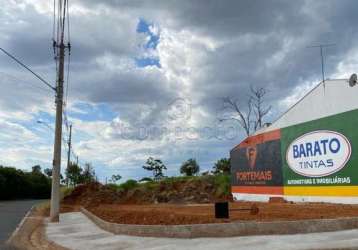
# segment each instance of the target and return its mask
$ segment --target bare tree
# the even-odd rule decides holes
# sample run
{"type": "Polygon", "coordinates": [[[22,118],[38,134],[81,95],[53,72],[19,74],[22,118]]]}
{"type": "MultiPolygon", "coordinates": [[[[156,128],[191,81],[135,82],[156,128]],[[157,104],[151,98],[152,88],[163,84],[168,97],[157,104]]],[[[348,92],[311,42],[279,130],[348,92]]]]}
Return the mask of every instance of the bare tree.
{"type": "Polygon", "coordinates": [[[220,121],[229,120],[234,120],[238,122],[240,126],[244,129],[247,136],[261,128],[264,124],[264,117],[268,114],[271,109],[271,105],[267,107],[264,103],[264,98],[268,91],[264,88],[256,88],[252,86],[250,88],[250,94],[244,107],[239,104],[239,100],[233,98],[227,97],[222,99],[223,103],[223,107],[222,111],[229,113],[229,116],[224,118],[220,118],[220,121]]]}
{"type": "Polygon", "coordinates": [[[252,101],[254,113],[255,113],[254,126],[254,131],[256,131],[261,128],[262,128],[263,124],[263,118],[268,114],[271,109],[271,105],[267,107],[265,107],[264,102],[264,97],[267,93],[268,92],[265,88],[261,87],[262,88],[256,88],[252,86],[250,88],[252,101]]]}

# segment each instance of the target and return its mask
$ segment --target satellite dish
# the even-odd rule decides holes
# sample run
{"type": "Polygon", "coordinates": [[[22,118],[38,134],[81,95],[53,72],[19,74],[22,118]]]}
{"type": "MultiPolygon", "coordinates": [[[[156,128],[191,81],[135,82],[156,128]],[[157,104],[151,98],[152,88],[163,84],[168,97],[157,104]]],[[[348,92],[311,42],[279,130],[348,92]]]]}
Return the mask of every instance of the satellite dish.
{"type": "Polygon", "coordinates": [[[352,87],[356,85],[357,83],[357,74],[352,74],[349,79],[349,85],[352,87]]]}

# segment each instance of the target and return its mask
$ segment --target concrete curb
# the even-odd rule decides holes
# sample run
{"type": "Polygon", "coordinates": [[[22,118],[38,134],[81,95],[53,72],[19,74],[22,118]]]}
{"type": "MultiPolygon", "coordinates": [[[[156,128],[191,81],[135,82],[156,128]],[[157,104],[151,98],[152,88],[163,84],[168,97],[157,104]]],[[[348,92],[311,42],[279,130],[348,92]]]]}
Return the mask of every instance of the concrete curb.
{"type": "Polygon", "coordinates": [[[33,205],[30,209],[25,215],[22,219],[20,223],[18,224],[16,228],[12,233],[8,240],[7,240],[5,244],[7,245],[11,245],[14,240],[18,235],[25,222],[29,217],[36,205],[33,205]]]}
{"type": "Polygon", "coordinates": [[[294,221],[257,222],[245,222],[223,223],[203,224],[181,225],[136,225],[111,223],[103,220],[82,207],[80,211],[99,227],[114,234],[119,234],[135,236],[160,237],[173,238],[188,238],[211,237],[229,237],[240,236],[259,235],[290,234],[307,233],[326,232],[344,230],[354,229],[358,228],[358,217],[331,219],[318,219],[294,221]]]}

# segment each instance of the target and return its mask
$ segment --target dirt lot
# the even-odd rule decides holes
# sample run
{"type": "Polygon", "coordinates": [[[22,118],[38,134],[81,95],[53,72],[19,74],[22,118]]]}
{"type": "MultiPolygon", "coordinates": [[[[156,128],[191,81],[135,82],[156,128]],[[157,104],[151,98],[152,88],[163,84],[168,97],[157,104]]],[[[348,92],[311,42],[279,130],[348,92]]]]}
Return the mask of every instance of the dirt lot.
{"type": "Polygon", "coordinates": [[[87,209],[101,218],[109,222],[129,224],[142,224],[151,225],[160,224],[165,225],[186,224],[209,223],[224,223],[243,220],[265,221],[284,220],[292,220],[313,219],[328,218],[353,217],[358,216],[358,205],[324,204],[326,203],[262,203],[239,202],[230,204],[230,209],[249,208],[254,204],[259,208],[259,213],[255,215],[251,215],[249,211],[237,211],[231,210],[230,215],[230,219],[214,219],[214,204],[182,205],[165,204],[147,205],[133,205],[105,204],[94,207],[88,207],[87,209]]]}
{"type": "Polygon", "coordinates": [[[358,205],[350,205],[319,203],[294,203],[286,202],[281,198],[272,198],[270,202],[265,203],[241,202],[230,203],[230,219],[214,219],[214,202],[230,199],[224,195],[217,195],[216,190],[218,187],[209,180],[203,179],[198,180],[182,180],[174,182],[156,184],[156,188],[148,188],[151,186],[141,186],[125,191],[117,191],[97,183],[77,186],[72,193],[64,198],[61,208],[61,212],[78,211],[82,206],[101,218],[107,221],[116,223],[153,225],[158,224],[166,225],[185,224],[216,223],[224,223],[243,220],[264,221],[313,219],[348,217],[358,217],[358,205]],[[258,214],[251,214],[250,211],[238,211],[238,209],[249,209],[254,205],[259,208],[258,214]]]}

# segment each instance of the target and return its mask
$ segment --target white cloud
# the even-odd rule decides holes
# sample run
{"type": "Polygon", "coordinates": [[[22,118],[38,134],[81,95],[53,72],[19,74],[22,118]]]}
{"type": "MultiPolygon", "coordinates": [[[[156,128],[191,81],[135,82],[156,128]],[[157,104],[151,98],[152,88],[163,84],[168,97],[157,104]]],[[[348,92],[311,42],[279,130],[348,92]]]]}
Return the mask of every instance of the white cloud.
{"type": "MultiPolygon", "coordinates": [[[[347,77],[354,72],[357,64],[354,32],[344,32],[356,28],[355,14],[350,16],[349,11],[355,9],[355,4],[332,1],[329,5],[324,1],[284,2],[254,1],[249,5],[240,1],[230,1],[219,5],[214,1],[104,1],[70,1],[72,56],[68,109],[73,124],[74,148],[82,161],[92,161],[100,169],[120,169],[127,171],[124,176],[143,175],[141,167],[148,156],[160,157],[170,165],[171,174],[176,171],[180,163],[190,157],[197,157],[208,168],[215,159],[228,155],[229,149],[239,142],[238,138],[227,140],[201,138],[199,129],[216,126],[217,112],[220,105],[219,97],[232,96],[245,103],[249,86],[255,85],[269,87],[268,102],[274,104],[273,116],[292,105],[319,81],[319,52],[305,48],[313,43],[339,39],[340,47],[330,52],[327,74],[331,77],[347,77]],[[156,49],[143,49],[149,36],[135,32],[140,18],[154,24],[148,27],[152,33],[161,37],[156,49]],[[169,105],[180,97],[191,104],[190,116],[183,119],[172,119],[174,114],[168,115],[169,105]],[[159,59],[161,67],[152,66],[138,69],[134,58],[154,57],[159,59]],[[111,109],[112,115],[102,119],[100,104],[107,104],[111,109]],[[137,128],[147,128],[148,138],[140,140],[137,128]],[[169,132],[160,137],[154,129],[165,129],[169,132]],[[91,109],[81,108],[81,104],[90,105],[91,109]],[[181,133],[176,133],[176,128],[182,128],[181,133]],[[257,13],[257,5],[261,11],[257,13]]],[[[54,96],[52,92],[40,90],[38,83],[6,58],[0,56],[0,65],[3,71],[13,77],[1,75],[0,112],[0,126],[4,132],[0,140],[1,145],[11,145],[0,149],[3,163],[28,167],[36,161],[46,164],[51,164],[53,135],[30,124],[43,115],[51,121],[54,114],[54,96]]],[[[54,66],[51,44],[52,3],[32,0],[14,1],[0,0],[0,37],[4,46],[23,59],[49,81],[54,82],[54,66]]],[[[174,109],[177,114],[183,111],[174,109]]]]}

